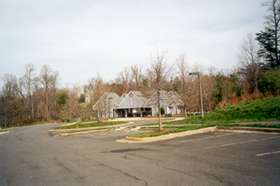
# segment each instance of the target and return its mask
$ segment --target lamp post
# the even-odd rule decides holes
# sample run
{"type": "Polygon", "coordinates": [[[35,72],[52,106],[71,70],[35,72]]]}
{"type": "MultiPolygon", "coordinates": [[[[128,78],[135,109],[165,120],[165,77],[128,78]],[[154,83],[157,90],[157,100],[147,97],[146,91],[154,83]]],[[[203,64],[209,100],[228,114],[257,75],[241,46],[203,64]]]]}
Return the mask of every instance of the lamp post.
{"type": "Polygon", "coordinates": [[[200,74],[199,72],[192,72],[188,74],[191,75],[197,75],[198,76],[199,84],[199,93],[200,101],[201,113],[201,117],[204,118],[204,113],[203,102],[202,87],[201,79],[200,74]]]}

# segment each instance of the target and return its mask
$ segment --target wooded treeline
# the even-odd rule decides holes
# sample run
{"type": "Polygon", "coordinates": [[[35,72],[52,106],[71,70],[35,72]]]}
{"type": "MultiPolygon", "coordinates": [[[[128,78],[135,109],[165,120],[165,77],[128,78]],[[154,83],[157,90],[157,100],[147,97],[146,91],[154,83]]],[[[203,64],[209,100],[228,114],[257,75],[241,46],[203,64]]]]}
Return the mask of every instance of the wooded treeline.
{"type": "MultiPolygon", "coordinates": [[[[194,67],[190,66],[189,63],[184,55],[179,56],[175,61],[170,61],[162,54],[156,54],[152,60],[150,65],[144,68],[143,66],[134,64],[124,69],[118,75],[115,80],[108,82],[104,82],[101,77],[92,78],[87,84],[81,87],[67,88],[58,88],[58,72],[51,69],[51,67],[44,65],[37,71],[33,64],[26,65],[23,77],[17,77],[11,74],[6,74],[1,77],[2,85],[0,93],[0,123],[2,128],[33,123],[37,122],[54,120],[57,121],[89,120],[95,117],[92,108],[94,104],[103,93],[111,91],[120,95],[131,90],[138,90],[142,92],[146,95],[151,95],[153,91],[162,90],[172,90],[177,91],[184,103],[186,112],[197,112],[200,110],[199,93],[199,84],[197,76],[189,76],[190,72],[199,71],[194,67]]],[[[263,29],[255,34],[249,34],[245,37],[243,42],[240,47],[239,60],[239,67],[230,73],[226,73],[210,70],[207,72],[200,72],[203,92],[202,93],[204,101],[204,109],[209,112],[219,106],[238,103],[242,100],[253,99],[266,96],[274,96],[280,94],[280,53],[279,49],[280,17],[280,0],[272,0],[266,4],[267,10],[263,29]]]]}

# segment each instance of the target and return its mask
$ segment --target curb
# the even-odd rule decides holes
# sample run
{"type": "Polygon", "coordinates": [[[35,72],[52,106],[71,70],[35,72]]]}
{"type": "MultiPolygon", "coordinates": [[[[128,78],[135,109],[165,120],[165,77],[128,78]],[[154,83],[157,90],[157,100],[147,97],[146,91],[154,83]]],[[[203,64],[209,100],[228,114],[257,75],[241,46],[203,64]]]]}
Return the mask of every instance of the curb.
{"type": "Polygon", "coordinates": [[[62,136],[68,136],[77,135],[86,134],[100,132],[108,131],[108,129],[99,129],[101,130],[96,130],[84,131],[80,132],[66,133],[61,133],[55,134],[53,135],[62,136]]]}
{"type": "Polygon", "coordinates": [[[72,132],[70,133],[78,132],[76,133],[81,132],[92,130],[99,130],[99,131],[103,129],[107,129],[116,128],[128,126],[132,124],[132,122],[128,122],[130,123],[126,123],[117,125],[101,126],[93,127],[80,128],[64,129],[50,129],[49,132],[54,133],[65,133],[72,132]]]}
{"type": "Polygon", "coordinates": [[[0,132],[0,135],[6,134],[10,132],[8,131],[3,131],[5,132],[0,132]]]}
{"type": "Polygon", "coordinates": [[[195,130],[182,132],[178,133],[173,133],[165,135],[153,137],[146,137],[142,138],[138,137],[130,137],[128,136],[124,139],[120,139],[115,141],[122,143],[147,143],[160,141],[172,139],[179,137],[183,137],[192,135],[206,133],[218,131],[227,132],[249,133],[255,132],[256,133],[263,133],[278,134],[280,133],[280,129],[270,128],[262,128],[244,127],[207,127],[209,128],[204,128],[195,130]]]}
{"type": "Polygon", "coordinates": [[[87,130],[73,131],[50,131],[49,129],[48,133],[52,136],[67,136],[74,135],[91,133],[100,132],[107,131],[111,129],[109,128],[103,128],[101,129],[91,129],[87,130]]]}
{"type": "Polygon", "coordinates": [[[205,128],[194,130],[181,132],[177,133],[173,133],[160,136],[152,137],[138,138],[140,137],[127,137],[124,139],[120,139],[115,141],[122,143],[147,143],[160,141],[173,139],[179,137],[183,137],[198,134],[213,132],[217,131],[217,127],[207,127],[209,128],[205,128]]]}
{"type": "Polygon", "coordinates": [[[241,131],[246,132],[258,132],[273,133],[280,133],[280,129],[272,128],[263,128],[247,127],[217,127],[218,130],[223,131],[238,131],[236,132],[240,131],[243,132],[241,131]]]}

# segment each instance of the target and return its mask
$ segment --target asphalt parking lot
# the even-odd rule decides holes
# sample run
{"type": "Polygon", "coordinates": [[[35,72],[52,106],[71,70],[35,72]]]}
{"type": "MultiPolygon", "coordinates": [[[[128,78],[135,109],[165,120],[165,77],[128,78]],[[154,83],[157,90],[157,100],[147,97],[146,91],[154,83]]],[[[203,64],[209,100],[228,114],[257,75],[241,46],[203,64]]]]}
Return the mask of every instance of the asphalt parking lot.
{"type": "Polygon", "coordinates": [[[68,137],[50,136],[47,131],[54,125],[39,125],[14,129],[8,134],[0,135],[0,185],[19,185],[23,186],[40,185],[114,185],[122,186],[127,185],[241,185],[280,185],[280,135],[261,133],[237,133],[219,132],[203,134],[146,144],[121,144],[114,141],[125,136],[128,131],[114,131],[68,137]]]}

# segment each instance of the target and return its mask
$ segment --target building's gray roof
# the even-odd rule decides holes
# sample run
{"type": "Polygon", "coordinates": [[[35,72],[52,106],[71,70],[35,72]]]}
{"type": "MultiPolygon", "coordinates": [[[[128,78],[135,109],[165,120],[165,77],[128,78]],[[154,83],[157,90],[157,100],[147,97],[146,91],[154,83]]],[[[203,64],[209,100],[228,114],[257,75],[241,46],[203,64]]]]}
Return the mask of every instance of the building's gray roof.
{"type": "MultiPolygon", "coordinates": [[[[136,108],[147,107],[151,107],[157,105],[157,92],[154,92],[150,98],[149,99],[145,98],[141,92],[139,91],[131,91],[129,92],[124,94],[120,97],[115,93],[111,92],[107,92],[103,94],[95,104],[93,107],[93,110],[103,109],[107,109],[108,108],[108,104],[110,104],[109,108],[119,109],[136,108]]],[[[162,90],[160,93],[160,99],[161,105],[172,106],[176,106],[183,105],[183,101],[179,98],[179,96],[176,92],[172,91],[167,92],[167,91],[162,90]]]]}
{"type": "Polygon", "coordinates": [[[103,106],[101,107],[105,107],[107,105],[105,104],[110,104],[110,107],[113,108],[114,108],[120,103],[121,99],[116,93],[112,92],[105,92],[98,100],[93,106],[93,110],[98,110],[98,107],[103,106]]]}
{"type": "MultiPolygon", "coordinates": [[[[178,106],[183,104],[183,101],[181,100],[176,92],[172,91],[166,92],[168,91],[162,90],[160,92],[160,104],[163,105],[172,106],[170,105],[176,106],[174,105],[178,106]]],[[[146,101],[144,105],[147,106],[152,106],[157,105],[157,92],[154,92],[150,98],[146,101]]]]}
{"type": "Polygon", "coordinates": [[[172,100],[173,104],[178,105],[184,105],[184,103],[181,99],[177,92],[173,91],[169,91],[168,94],[169,98],[172,100]]]}
{"type": "Polygon", "coordinates": [[[139,108],[143,106],[146,100],[146,99],[140,91],[131,91],[127,93],[122,95],[121,98],[121,100],[116,108],[116,109],[133,108],[139,108]]]}

